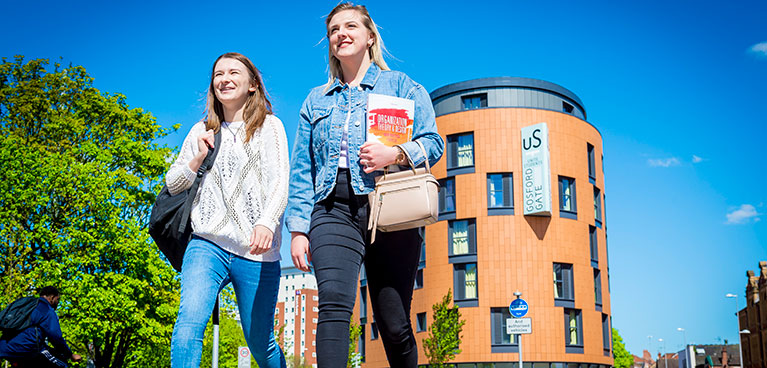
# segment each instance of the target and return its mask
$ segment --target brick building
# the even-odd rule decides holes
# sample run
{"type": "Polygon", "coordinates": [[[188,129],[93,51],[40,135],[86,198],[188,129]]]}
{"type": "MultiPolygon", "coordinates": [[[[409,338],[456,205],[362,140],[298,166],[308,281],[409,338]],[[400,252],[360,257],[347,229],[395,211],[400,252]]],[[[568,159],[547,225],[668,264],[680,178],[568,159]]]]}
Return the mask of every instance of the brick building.
{"type": "Polygon", "coordinates": [[[763,261],[758,264],[760,271],[760,275],[756,276],[753,270],[747,271],[746,302],[747,306],[738,312],[738,318],[740,331],[746,330],[749,331],[740,334],[744,364],[744,368],[767,368],[767,301],[767,262],[763,261]]]}
{"type": "MultiPolygon", "coordinates": [[[[577,96],[565,88],[545,81],[523,78],[500,77],[473,80],[448,85],[431,92],[439,132],[446,143],[445,155],[433,168],[434,175],[441,181],[440,202],[440,221],[425,228],[425,246],[415,284],[411,318],[419,348],[419,364],[427,364],[422,342],[433,319],[431,308],[450,288],[466,322],[462,334],[461,352],[453,362],[459,367],[512,368],[518,361],[519,346],[516,338],[507,334],[505,326],[514,290],[520,290],[530,307],[527,317],[532,318],[532,334],[522,336],[525,368],[604,368],[612,365],[611,312],[605,210],[605,187],[601,133],[586,118],[585,108],[577,96]],[[532,150],[542,155],[530,160],[532,150]]],[[[361,276],[357,315],[363,328],[360,349],[365,358],[364,367],[385,367],[387,363],[367,299],[364,271],[361,276]]]]}
{"type": "Polygon", "coordinates": [[[292,359],[297,362],[303,361],[307,365],[316,367],[316,356],[315,341],[318,312],[318,297],[316,280],[312,274],[303,272],[293,267],[283,268],[275,314],[277,321],[276,331],[282,330],[282,335],[280,339],[286,358],[292,359]]]}

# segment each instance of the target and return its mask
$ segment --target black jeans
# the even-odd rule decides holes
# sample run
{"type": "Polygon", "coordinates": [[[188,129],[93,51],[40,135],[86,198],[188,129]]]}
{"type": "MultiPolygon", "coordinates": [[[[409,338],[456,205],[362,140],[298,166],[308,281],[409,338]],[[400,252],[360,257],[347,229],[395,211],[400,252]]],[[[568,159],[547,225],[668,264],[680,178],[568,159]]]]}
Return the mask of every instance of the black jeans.
{"type": "Polygon", "coordinates": [[[25,358],[8,358],[11,363],[10,367],[15,368],[64,368],[68,367],[67,361],[68,357],[54,349],[50,347],[44,347],[38,354],[25,358]]]}
{"type": "Polygon", "coordinates": [[[367,196],[355,196],[351,187],[348,169],[339,169],[336,187],[328,198],[316,204],[311,217],[310,246],[315,275],[318,283],[319,305],[317,340],[317,359],[319,368],[330,368],[345,367],[348,358],[349,324],[356,298],[360,265],[365,262],[368,287],[374,316],[391,367],[417,367],[417,347],[409,317],[414,283],[420,254],[421,238],[417,229],[389,232],[378,232],[375,244],[370,244],[367,228],[367,196]]]}

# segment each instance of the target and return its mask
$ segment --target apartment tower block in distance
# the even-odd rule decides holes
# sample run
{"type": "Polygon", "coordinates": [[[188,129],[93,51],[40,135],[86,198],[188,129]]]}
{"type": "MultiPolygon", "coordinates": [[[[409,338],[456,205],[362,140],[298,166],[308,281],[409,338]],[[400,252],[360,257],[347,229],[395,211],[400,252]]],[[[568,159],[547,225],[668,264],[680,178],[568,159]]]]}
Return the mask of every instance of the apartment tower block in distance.
{"type": "MultiPolygon", "coordinates": [[[[522,336],[524,368],[605,368],[613,365],[607,244],[605,213],[605,184],[601,134],[586,118],[585,108],[577,96],[563,87],[544,81],[525,78],[500,77],[472,80],[448,85],[431,92],[439,132],[446,143],[444,156],[432,171],[441,182],[439,222],[425,228],[425,247],[416,279],[411,318],[419,348],[419,365],[428,364],[422,342],[433,319],[431,307],[450,290],[466,324],[463,329],[459,355],[451,362],[460,367],[517,367],[519,346],[515,337],[506,334],[506,320],[511,317],[508,308],[517,290],[529,304],[528,317],[532,318],[532,334],[522,336]]],[[[364,332],[360,348],[367,368],[387,366],[383,345],[375,341],[378,336],[367,301],[363,271],[360,287],[360,320],[364,332]]]]}
{"type": "Polygon", "coordinates": [[[281,269],[280,287],[275,312],[276,325],[275,334],[281,343],[286,358],[295,362],[302,362],[308,366],[316,366],[316,346],[315,342],[318,316],[318,296],[316,279],[312,273],[307,273],[299,270],[294,267],[290,267],[281,269]]]}

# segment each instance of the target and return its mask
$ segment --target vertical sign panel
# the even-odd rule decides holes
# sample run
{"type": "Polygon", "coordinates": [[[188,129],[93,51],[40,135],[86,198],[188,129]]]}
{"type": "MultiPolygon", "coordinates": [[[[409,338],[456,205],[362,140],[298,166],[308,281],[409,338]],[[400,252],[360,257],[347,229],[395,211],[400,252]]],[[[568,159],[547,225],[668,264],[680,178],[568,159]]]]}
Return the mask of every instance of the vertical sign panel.
{"type": "Polygon", "coordinates": [[[523,215],[551,216],[551,194],[550,163],[548,137],[548,131],[546,123],[540,123],[532,126],[521,128],[522,150],[523,204],[524,208],[523,215]]]}
{"type": "Polygon", "coordinates": [[[251,366],[251,354],[248,347],[238,347],[238,363],[237,367],[240,368],[250,368],[251,366]]]}

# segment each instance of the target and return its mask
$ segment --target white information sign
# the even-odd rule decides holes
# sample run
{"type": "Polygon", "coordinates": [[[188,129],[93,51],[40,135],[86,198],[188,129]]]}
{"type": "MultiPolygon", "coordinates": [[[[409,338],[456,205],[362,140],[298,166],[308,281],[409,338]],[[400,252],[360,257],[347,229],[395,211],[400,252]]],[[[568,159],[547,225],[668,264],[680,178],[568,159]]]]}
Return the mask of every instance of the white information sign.
{"type": "Polygon", "coordinates": [[[250,368],[251,366],[251,354],[248,347],[239,347],[238,350],[238,368],[250,368]]]}
{"type": "Polygon", "coordinates": [[[510,318],[506,320],[506,330],[507,334],[511,335],[516,334],[532,334],[532,327],[531,318],[510,318]]]}
{"type": "Polygon", "coordinates": [[[521,133],[523,192],[523,215],[551,216],[551,179],[550,160],[548,138],[548,131],[546,123],[540,123],[534,125],[525,127],[521,129],[521,133]]]}

